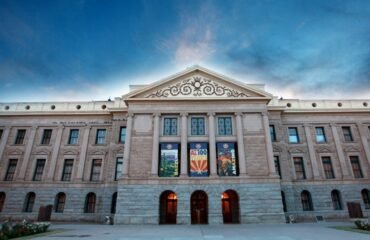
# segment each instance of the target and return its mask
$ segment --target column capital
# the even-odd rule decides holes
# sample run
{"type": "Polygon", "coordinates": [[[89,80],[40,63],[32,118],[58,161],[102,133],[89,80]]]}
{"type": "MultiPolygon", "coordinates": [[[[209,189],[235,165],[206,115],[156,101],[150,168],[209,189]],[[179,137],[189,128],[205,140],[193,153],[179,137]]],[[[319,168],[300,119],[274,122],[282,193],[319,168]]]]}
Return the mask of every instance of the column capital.
{"type": "Polygon", "coordinates": [[[207,116],[211,117],[209,116],[212,116],[214,117],[215,116],[215,112],[209,112],[208,111],[207,116]]]}
{"type": "Polygon", "coordinates": [[[303,127],[307,128],[311,127],[311,124],[307,123],[303,123],[303,127]]]}
{"type": "Polygon", "coordinates": [[[263,117],[268,117],[268,115],[269,115],[267,111],[262,111],[261,114],[263,117]]]}
{"type": "Polygon", "coordinates": [[[181,111],[180,116],[185,117],[187,117],[189,115],[188,112],[182,112],[181,111]]]}
{"type": "Polygon", "coordinates": [[[242,116],[243,114],[243,112],[235,112],[234,115],[237,116],[242,116]]]}
{"type": "Polygon", "coordinates": [[[153,117],[160,117],[161,115],[161,113],[155,112],[154,114],[153,112],[153,117]]]}
{"type": "Polygon", "coordinates": [[[134,113],[130,112],[127,113],[127,118],[132,118],[134,115],[134,113]]]}
{"type": "Polygon", "coordinates": [[[37,130],[38,126],[33,126],[32,125],[31,130],[37,130]]]}
{"type": "Polygon", "coordinates": [[[334,128],[338,126],[337,125],[336,123],[329,123],[329,126],[333,128],[334,126],[334,128]]]}

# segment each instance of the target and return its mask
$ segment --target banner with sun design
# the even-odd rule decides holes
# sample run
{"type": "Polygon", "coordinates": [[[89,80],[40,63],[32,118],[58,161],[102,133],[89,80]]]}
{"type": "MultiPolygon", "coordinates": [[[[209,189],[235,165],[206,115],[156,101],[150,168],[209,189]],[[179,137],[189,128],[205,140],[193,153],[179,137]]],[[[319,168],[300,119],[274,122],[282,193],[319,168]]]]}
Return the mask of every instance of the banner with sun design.
{"type": "Polygon", "coordinates": [[[237,164],[236,153],[236,144],[232,142],[220,142],[218,143],[217,144],[217,159],[218,175],[221,176],[237,176],[238,174],[237,164]]]}
{"type": "Polygon", "coordinates": [[[208,163],[208,143],[190,143],[189,149],[190,163],[190,176],[193,177],[204,177],[209,176],[208,163]]]}
{"type": "Polygon", "coordinates": [[[177,143],[161,143],[160,146],[160,154],[159,173],[159,177],[178,177],[179,175],[179,144],[177,143]]]}

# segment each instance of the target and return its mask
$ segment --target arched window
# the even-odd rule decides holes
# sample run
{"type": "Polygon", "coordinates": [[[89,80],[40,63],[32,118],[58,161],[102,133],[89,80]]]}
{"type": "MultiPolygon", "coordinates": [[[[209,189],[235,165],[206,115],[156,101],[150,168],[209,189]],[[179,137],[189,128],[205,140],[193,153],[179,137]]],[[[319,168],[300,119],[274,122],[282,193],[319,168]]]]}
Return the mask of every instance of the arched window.
{"type": "Polygon", "coordinates": [[[160,219],[160,224],[176,224],[177,212],[177,196],[175,192],[169,190],[163,191],[160,196],[160,219]]]}
{"type": "Polygon", "coordinates": [[[94,193],[91,192],[87,194],[85,203],[85,207],[84,212],[87,213],[93,213],[95,212],[96,196],[94,193]]]}
{"type": "Polygon", "coordinates": [[[1,213],[4,205],[4,204],[6,196],[7,195],[3,192],[0,192],[0,211],[1,213]]]}
{"type": "Polygon", "coordinates": [[[286,203],[285,194],[282,190],[281,193],[283,207],[283,211],[286,212],[287,212],[286,203]]]}
{"type": "Polygon", "coordinates": [[[363,189],[361,192],[362,198],[366,209],[370,209],[370,193],[368,189],[363,189]]]}
{"type": "Polygon", "coordinates": [[[339,191],[337,190],[333,190],[331,193],[332,202],[333,204],[334,210],[342,210],[343,208],[341,200],[341,196],[339,191]]]}
{"type": "Polygon", "coordinates": [[[311,195],[307,190],[303,190],[305,191],[302,191],[301,195],[301,199],[302,207],[303,211],[311,211],[313,210],[313,206],[312,202],[311,195]]]}
{"type": "Polygon", "coordinates": [[[116,213],[116,208],[117,196],[117,192],[115,192],[112,196],[111,209],[111,213],[114,214],[116,213]]]}
{"type": "Polygon", "coordinates": [[[239,217],[239,198],[237,192],[233,190],[229,189],[221,194],[221,201],[223,218],[223,222],[226,223],[238,223],[240,222],[239,217]]]}
{"type": "Polygon", "coordinates": [[[34,192],[29,192],[26,196],[25,200],[24,207],[23,211],[26,212],[32,212],[35,201],[36,196],[34,192]]]}
{"type": "Polygon", "coordinates": [[[61,192],[56,195],[55,204],[55,212],[57,212],[62,213],[64,210],[65,203],[66,199],[66,197],[65,193],[61,192]]]}

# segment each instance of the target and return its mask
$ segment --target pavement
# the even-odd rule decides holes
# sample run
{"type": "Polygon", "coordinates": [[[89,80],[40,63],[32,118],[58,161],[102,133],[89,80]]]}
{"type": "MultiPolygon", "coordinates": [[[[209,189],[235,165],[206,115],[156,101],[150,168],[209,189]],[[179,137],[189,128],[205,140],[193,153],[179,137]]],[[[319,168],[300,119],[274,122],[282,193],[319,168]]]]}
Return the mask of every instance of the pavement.
{"type": "Polygon", "coordinates": [[[53,224],[49,229],[60,231],[47,236],[34,238],[37,239],[60,240],[84,239],[109,240],[328,240],[332,239],[339,240],[370,240],[370,235],[366,234],[333,229],[332,226],[354,226],[353,223],[335,222],[322,222],[318,223],[279,224],[244,224],[222,225],[112,225],[90,224],[53,224]]]}

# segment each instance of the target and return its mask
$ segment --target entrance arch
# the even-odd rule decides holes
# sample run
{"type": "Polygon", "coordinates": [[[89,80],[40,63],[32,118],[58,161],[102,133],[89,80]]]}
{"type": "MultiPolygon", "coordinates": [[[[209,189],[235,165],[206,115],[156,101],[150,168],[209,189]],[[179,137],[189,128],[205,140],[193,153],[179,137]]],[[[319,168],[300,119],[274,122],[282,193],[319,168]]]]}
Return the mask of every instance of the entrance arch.
{"type": "Polygon", "coordinates": [[[176,193],[173,192],[168,190],[163,192],[160,197],[160,224],[176,224],[177,208],[177,197],[176,193]]]}
{"type": "Polygon", "coordinates": [[[191,224],[208,224],[208,198],[207,194],[204,191],[198,190],[191,195],[191,224]]]}
{"type": "Polygon", "coordinates": [[[240,223],[239,216],[239,199],[237,194],[236,191],[232,190],[228,190],[226,191],[221,194],[222,206],[223,222],[226,223],[240,223]]]}

